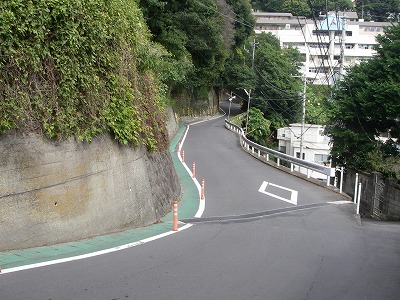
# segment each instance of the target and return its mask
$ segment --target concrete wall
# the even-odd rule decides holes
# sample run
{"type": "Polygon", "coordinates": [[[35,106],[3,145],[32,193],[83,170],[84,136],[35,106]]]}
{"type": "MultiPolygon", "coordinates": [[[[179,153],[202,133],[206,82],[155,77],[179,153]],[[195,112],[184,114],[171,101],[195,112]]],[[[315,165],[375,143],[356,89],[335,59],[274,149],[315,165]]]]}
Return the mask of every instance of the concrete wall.
{"type": "MultiPolygon", "coordinates": [[[[364,216],[387,220],[400,220],[400,185],[398,180],[394,179],[384,179],[380,173],[365,173],[359,172],[359,182],[361,182],[361,193],[360,214],[364,216]]],[[[343,191],[354,199],[355,183],[356,171],[352,170],[347,170],[344,178],[343,191]]]]}
{"type": "Polygon", "coordinates": [[[0,136],[0,251],[4,250],[17,249],[72,241],[125,229],[143,226],[157,222],[171,207],[171,201],[180,197],[180,185],[168,151],[149,154],[143,149],[137,149],[127,146],[122,146],[109,136],[98,137],[90,143],[77,142],[72,139],[61,142],[50,141],[40,136],[33,134],[23,137],[11,134],[0,136]]]}
{"type": "Polygon", "coordinates": [[[174,111],[173,111],[172,107],[167,107],[166,110],[166,127],[168,132],[168,136],[170,140],[173,138],[178,130],[178,127],[174,111]]]}

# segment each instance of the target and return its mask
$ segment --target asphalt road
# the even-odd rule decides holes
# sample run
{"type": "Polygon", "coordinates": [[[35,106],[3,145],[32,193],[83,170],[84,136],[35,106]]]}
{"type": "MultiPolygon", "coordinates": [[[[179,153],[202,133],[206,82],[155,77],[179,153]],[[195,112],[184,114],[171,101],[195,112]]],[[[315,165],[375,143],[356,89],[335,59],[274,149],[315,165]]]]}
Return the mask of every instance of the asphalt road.
{"type": "Polygon", "coordinates": [[[77,261],[0,275],[0,299],[217,299],[400,299],[400,224],[365,220],[361,223],[356,221],[353,204],[329,204],[328,202],[346,200],[343,196],[275,169],[254,159],[240,149],[237,137],[223,127],[223,118],[191,126],[184,145],[185,160],[189,166],[195,160],[197,178],[205,178],[206,207],[202,218],[190,228],[146,244],[116,252],[77,261]],[[282,199],[289,199],[293,191],[297,192],[297,206],[282,199]],[[263,182],[268,182],[268,194],[258,192],[263,182]],[[207,217],[215,217],[211,223],[207,217]]]}

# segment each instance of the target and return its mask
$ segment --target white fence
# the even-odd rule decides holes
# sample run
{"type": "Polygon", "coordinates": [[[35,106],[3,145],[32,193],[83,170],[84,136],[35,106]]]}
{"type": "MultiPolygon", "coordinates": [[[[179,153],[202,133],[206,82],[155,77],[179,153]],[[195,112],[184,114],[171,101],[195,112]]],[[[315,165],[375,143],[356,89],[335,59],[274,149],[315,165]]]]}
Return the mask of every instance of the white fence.
{"type": "Polygon", "coordinates": [[[235,132],[239,135],[240,139],[240,143],[242,147],[246,150],[255,154],[259,157],[264,157],[267,161],[270,159],[270,155],[276,158],[278,167],[280,166],[281,160],[289,162],[291,166],[291,171],[294,172],[294,165],[301,167],[306,168],[307,172],[307,178],[310,178],[310,171],[317,172],[326,176],[326,182],[328,187],[330,184],[330,178],[335,176],[335,168],[333,168],[318,164],[313,162],[309,162],[296,157],[285,154],[275,150],[262,146],[247,139],[242,128],[232,123],[225,119],[225,127],[231,131],[235,132]]]}

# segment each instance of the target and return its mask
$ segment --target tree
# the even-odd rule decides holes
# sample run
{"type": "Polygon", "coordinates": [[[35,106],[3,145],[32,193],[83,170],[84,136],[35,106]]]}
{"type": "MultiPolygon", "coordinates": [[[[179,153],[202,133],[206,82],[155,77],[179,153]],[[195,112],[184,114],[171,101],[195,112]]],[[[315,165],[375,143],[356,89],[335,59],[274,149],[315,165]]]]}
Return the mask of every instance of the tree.
{"type": "Polygon", "coordinates": [[[262,11],[267,12],[282,12],[282,1],[280,0],[253,0],[252,3],[253,9],[262,11]]]}
{"type": "Polygon", "coordinates": [[[252,1],[253,9],[268,12],[289,12],[296,16],[304,16],[309,17],[318,16],[321,12],[326,14],[326,11],[344,11],[344,10],[348,11],[353,10],[353,4],[351,0],[317,0],[313,1],[307,0],[286,0],[282,1],[272,0],[255,0],[257,1],[252,1]]]}
{"type": "Polygon", "coordinates": [[[272,129],[274,130],[290,122],[298,121],[300,116],[301,100],[299,93],[302,89],[301,81],[293,77],[299,75],[297,66],[301,63],[296,60],[301,58],[296,49],[281,49],[278,38],[269,33],[258,36],[256,40],[258,44],[256,48],[255,55],[254,70],[257,77],[257,84],[252,94],[252,106],[259,108],[264,114],[265,117],[272,122],[272,129]]]}
{"type": "MultiPolygon", "coordinates": [[[[263,113],[259,109],[252,107],[249,111],[249,120],[247,126],[247,137],[254,142],[264,146],[268,145],[270,139],[270,135],[271,131],[270,130],[271,122],[263,117],[263,113]]],[[[242,128],[246,128],[246,118],[243,118],[242,128]]]]}
{"type": "Polygon", "coordinates": [[[400,1],[396,0],[358,0],[356,3],[356,9],[358,14],[360,18],[363,18],[367,20],[371,20],[380,22],[383,21],[397,21],[400,13],[400,1]]]}
{"type": "Polygon", "coordinates": [[[227,4],[232,15],[227,17],[224,13],[223,15],[225,19],[229,18],[233,19],[234,23],[235,35],[235,42],[232,48],[239,47],[241,48],[248,38],[252,33],[254,29],[255,21],[252,14],[251,10],[251,6],[248,0],[218,0],[221,1],[226,1],[227,4]]]}
{"type": "Polygon", "coordinates": [[[282,10],[285,12],[289,12],[296,16],[309,16],[311,12],[311,10],[306,0],[284,0],[282,3],[282,10]]]}
{"type": "MultiPolygon", "coordinates": [[[[332,125],[328,127],[328,133],[331,137],[333,142],[332,151],[332,156],[336,163],[348,166],[359,170],[374,171],[374,163],[377,159],[372,157],[378,153],[383,157],[399,159],[400,113],[400,25],[385,28],[384,35],[377,36],[377,40],[379,44],[376,48],[377,54],[374,58],[351,68],[348,72],[344,81],[339,84],[339,88],[334,98],[330,120],[332,125]],[[390,131],[392,136],[398,139],[396,143],[392,139],[384,145],[375,139],[378,135],[390,131]]],[[[393,174],[393,170],[385,169],[386,174],[393,174]]]]}
{"type": "Polygon", "coordinates": [[[328,109],[330,108],[330,104],[331,100],[329,99],[330,93],[330,87],[323,85],[307,85],[306,104],[306,111],[305,122],[309,124],[313,124],[328,125],[328,109]]]}
{"type": "MultiPolygon", "coordinates": [[[[140,0],[139,4],[143,11],[154,40],[164,46],[172,54],[164,58],[173,68],[168,82],[168,86],[172,94],[178,94],[183,91],[195,98],[207,98],[207,94],[219,79],[224,67],[225,61],[229,54],[229,44],[225,43],[222,28],[230,24],[223,21],[223,17],[219,13],[215,0],[193,0],[183,1],[173,0],[169,1],[153,0],[140,0]]],[[[220,7],[224,7],[222,0],[218,1],[220,7]]],[[[225,41],[230,40],[225,35],[225,41]]]]}

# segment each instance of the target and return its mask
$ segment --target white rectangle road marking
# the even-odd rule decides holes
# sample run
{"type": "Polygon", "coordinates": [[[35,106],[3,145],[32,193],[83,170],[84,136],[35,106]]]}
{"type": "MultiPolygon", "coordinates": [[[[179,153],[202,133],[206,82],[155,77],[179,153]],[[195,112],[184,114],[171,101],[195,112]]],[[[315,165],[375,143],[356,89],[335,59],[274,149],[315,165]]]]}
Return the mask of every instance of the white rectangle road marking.
{"type": "Polygon", "coordinates": [[[260,187],[258,191],[261,193],[262,193],[275,198],[292,204],[297,205],[297,203],[298,191],[284,187],[271,183],[264,181],[260,187]],[[285,198],[266,191],[268,185],[284,190],[289,191],[291,194],[290,200],[285,198]]]}

